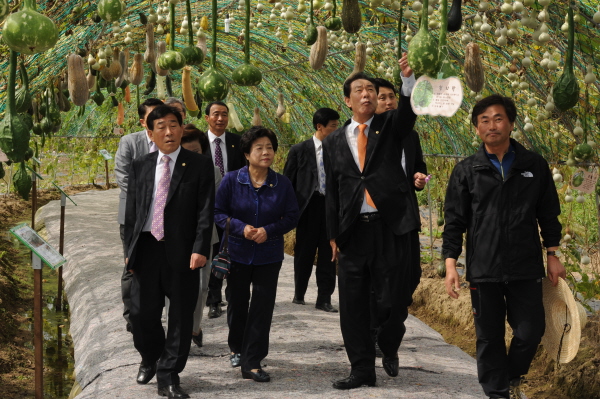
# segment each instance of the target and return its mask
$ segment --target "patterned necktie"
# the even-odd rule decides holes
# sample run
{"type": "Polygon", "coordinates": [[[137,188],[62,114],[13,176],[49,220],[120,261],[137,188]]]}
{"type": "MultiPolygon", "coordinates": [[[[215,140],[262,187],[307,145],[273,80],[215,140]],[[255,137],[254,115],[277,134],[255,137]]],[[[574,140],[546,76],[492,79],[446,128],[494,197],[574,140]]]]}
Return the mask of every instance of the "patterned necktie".
{"type": "Polygon", "coordinates": [[[153,153],[153,152],[157,151],[158,148],[157,147],[155,143],[154,142],[150,142],[150,144],[149,153],[153,153]]]}
{"type": "Polygon", "coordinates": [[[156,193],[153,216],[151,230],[152,235],[159,241],[164,238],[164,211],[165,207],[170,184],[171,175],[169,165],[171,158],[165,154],[162,158],[163,166],[163,172],[159,181],[156,193]]]}
{"type": "Polygon", "coordinates": [[[217,137],[214,141],[215,145],[215,164],[219,169],[222,177],[224,176],[225,172],[224,173],[224,168],[222,150],[220,145],[222,141],[221,140],[221,139],[217,137]]]}
{"type": "Polygon", "coordinates": [[[324,169],[323,154],[323,149],[322,144],[319,148],[319,163],[318,167],[319,179],[319,192],[323,195],[325,195],[325,190],[326,186],[325,181],[326,178],[324,169]]]}
{"type": "MultiPolygon", "coordinates": [[[[367,145],[367,137],[365,133],[367,126],[366,124],[361,124],[358,126],[359,132],[357,142],[358,155],[360,170],[363,171],[365,162],[367,145]]],[[[365,188],[365,192],[366,200],[367,204],[376,209],[376,207],[370,195],[365,188]]]]}

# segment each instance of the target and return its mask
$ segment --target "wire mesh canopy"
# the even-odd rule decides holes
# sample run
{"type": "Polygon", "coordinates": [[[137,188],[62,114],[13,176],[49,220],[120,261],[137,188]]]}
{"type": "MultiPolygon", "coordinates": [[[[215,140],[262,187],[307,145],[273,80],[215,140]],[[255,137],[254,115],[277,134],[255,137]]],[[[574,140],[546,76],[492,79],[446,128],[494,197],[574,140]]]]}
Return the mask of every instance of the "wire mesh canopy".
{"type": "MultiPolygon", "coordinates": [[[[593,22],[597,0],[524,0],[524,11],[505,13],[499,0],[465,1],[462,7],[463,27],[457,32],[448,34],[448,53],[463,83],[464,47],[470,41],[476,41],[481,49],[485,75],[485,86],[481,93],[469,93],[467,86],[461,109],[452,117],[420,117],[416,125],[425,152],[438,154],[469,155],[474,151],[474,134],[470,124],[469,112],[478,97],[498,93],[515,98],[519,113],[515,126],[524,144],[553,160],[565,159],[570,149],[583,138],[572,133],[577,119],[582,121],[588,132],[588,140],[598,141],[600,121],[600,85],[597,80],[588,86],[582,81],[589,69],[599,77],[600,24],[593,22]],[[567,35],[563,26],[569,3],[576,10],[576,39],[574,65],[581,89],[579,105],[567,112],[547,111],[545,107],[551,87],[562,72],[567,45],[567,35]],[[550,40],[544,44],[536,41],[536,30],[519,23],[523,17],[537,18],[543,11],[550,40]],[[510,31],[504,45],[494,33],[500,27],[510,31]],[[504,69],[514,65],[517,82],[525,85],[513,84],[504,69]],[[556,61],[556,69],[544,68],[544,57],[556,61]],[[487,34],[481,31],[483,15],[492,29],[487,34]],[[531,65],[526,67],[523,60],[530,51],[531,65]],[[527,116],[534,128],[524,126],[527,116]]],[[[329,37],[329,52],[322,70],[312,70],[308,61],[310,50],[304,39],[310,7],[303,1],[251,0],[251,62],[262,71],[263,81],[256,87],[237,86],[232,81],[226,102],[234,105],[244,127],[250,127],[253,110],[258,107],[264,124],[279,133],[285,130],[290,145],[312,133],[312,115],[320,106],[339,110],[343,121],[351,115],[343,101],[342,84],[353,69],[356,41],[367,43],[368,53],[365,72],[375,77],[385,77],[397,63],[397,46],[407,50],[407,35],[413,36],[418,30],[420,1],[376,0],[359,2],[362,13],[362,26],[358,34],[347,34],[341,30],[329,37]],[[278,93],[282,93],[290,118],[285,124],[275,116],[278,93]],[[398,19],[402,14],[402,35],[399,43],[398,19]],[[293,10],[293,19],[284,19],[284,12],[293,10]],[[298,7],[308,10],[299,13],[298,7]]],[[[114,25],[106,22],[94,23],[91,18],[96,9],[96,2],[65,0],[43,0],[38,3],[38,11],[50,17],[59,28],[60,38],[55,47],[45,52],[24,58],[30,77],[30,89],[35,95],[65,70],[67,56],[74,52],[97,54],[98,50],[108,45],[130,50],[130,54],[145,52],[145,29],[140,20],[140,13],[148,15],[151,7],[166,19],[162,3],[136,0],[127,0],[125,13],[115,25],[121,27],[130,26],[131,44],[125,45],[126,33],[114,34],[114,25]]],[[[217,0],[217,62],[221,71],[230,79],[232,70],[244,62],[244,45],[241,37],[244,26],[244,0],[217,0]],[[229,28],[224,28],[227,17],[229,28]]],[[[98,107],[90,100],[82,117],[76,109],[63,118],[63,135],[92,135],[114,128],[114,114],[98,107]]],[[[313,0],[315,25],[321,25],[332,15],[327,4],[337,0],[313,0]]],[[[191,0],[192,19],[211,18],[211,1],[191,0]]],[[[440,3],[430,0],[430,29],[435,38],[440,34],[440,3]]],[[[193,82],[209,67],[212,45],[210,28],[206,33],[208,50],[204,62],[193,69],[193,82]]],[[[171,72],[174,95],[181,96],[181,70],[171,72]]],[[[176,5],[175,23],[178,30],[186,13],[185,1],[176,5]]],[[[6,74],[8,62],[8,47],[2,42],[0,49],[0,67],[6,74]]],[[[187,35],[177,34],[174,44],[179,51],[189,45],[187,35]]],[[[0,91],[1,111],[5,108],[6,75],[0,91]]],[[[155,34],[155,40],[164,40],[169,24],[164,24],[164,35],[155,34]]],[[[135,115],[135,100],[125,112],[135,115]]],[[[337,11],[339,17],[342,6],[338,0],[337,11]]],[[[18,10],[19,4],[11,3],[13,10],[18,10]]],[[[144,63],[145,75],[151,69],[144,63]]],[[[146,97],[157,96],[155,90],[146,97]]],[[[188,21],[191,30],[195,21],[188,21]]]]}

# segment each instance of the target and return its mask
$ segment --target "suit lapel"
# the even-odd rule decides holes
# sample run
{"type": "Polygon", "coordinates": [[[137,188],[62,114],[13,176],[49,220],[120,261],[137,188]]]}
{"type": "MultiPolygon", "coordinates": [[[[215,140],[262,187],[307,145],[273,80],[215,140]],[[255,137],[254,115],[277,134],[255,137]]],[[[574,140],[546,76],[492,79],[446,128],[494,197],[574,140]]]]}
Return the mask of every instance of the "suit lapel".
{"type": "Polygon", "coordinates": [[[146,212],[149,212],[150,205],[152,202],[152,197],[154,189],[157,161],[158,152],[155,152],[146,158],[146,164],[144,168],[146,172],[144,175],[144,184],[143,186],[145,190],[144,193],[144,204],[148,204],[145,206],[146,212]]]}
{"type": "Polygon", "coordinates": [[[147,138],[147,134],[145,130],[138,135],[136,146],[137,144],[137,157],[145,155],[149,153],[149,148],[147,138]]]}
{"type": "Polygon", "coordinates": [[[181,149],[176,161],[170,183],[168,196],[166,202],[167,205],[173,196],[185,172],[188,157],[185,149],[181,148],[181,149]]]}
{"type": "Polygon", "coordinates": [[[311,138],[305,142],[303,150],[305,155],[308,159],[307,163],[314,177],[318,179],[318,168],[316,160],[316,152],[313,139],[311,138]]]}
{"type": "Polygon", "coordinates": [[[225,132],[225,142],[227,157],[227,164],[228,162],[227,168],[229,171],[237,169],[236,164],[235,166],[236,154],[236,146],[230,136],[234,134],[234,133],[225,132]]]}
{"type": "Polygon", "coordinates": [[[350,164],[353,169],[360,175],[361,172],[355,160],[352,152],[350,148],[350,144],[347,138],[346,131],[351,120],[348,120],[341,128],[337,130],[338,133],[336,137],[335,136],[337,142],[336,145],[340,152],[340,156],[346,161],[345,164],[350,164]]]}
{"type": "Polygon", "coordinates": [[[377,115],[375,115],[369,129],[367,145],[365,160],[365,169],[368,167],[370,159],[379,141],[379,137],[381,133],[383,125],[383,119],[377,115]]]}

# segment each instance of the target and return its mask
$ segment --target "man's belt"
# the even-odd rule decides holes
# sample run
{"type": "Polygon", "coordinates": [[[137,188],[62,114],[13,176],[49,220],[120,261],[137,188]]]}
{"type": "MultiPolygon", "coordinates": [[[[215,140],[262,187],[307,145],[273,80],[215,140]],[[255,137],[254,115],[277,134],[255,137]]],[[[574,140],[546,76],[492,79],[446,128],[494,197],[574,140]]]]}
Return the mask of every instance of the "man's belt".
{"type": "Polygon", "coordinates": [[[379,213],[380,212],[372,212],[368,213],[364,213],[360,214],[359,219],[362,222],[372,222],[380,219],[381,217],[379,213]]]}

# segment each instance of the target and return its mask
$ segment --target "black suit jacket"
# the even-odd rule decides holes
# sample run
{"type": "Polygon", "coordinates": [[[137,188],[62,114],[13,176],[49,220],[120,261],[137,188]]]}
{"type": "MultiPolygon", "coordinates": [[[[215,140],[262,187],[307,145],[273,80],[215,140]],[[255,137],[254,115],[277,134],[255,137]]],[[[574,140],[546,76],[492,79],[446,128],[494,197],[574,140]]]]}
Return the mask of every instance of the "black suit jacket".
{"type": "Polygon", "coordinates": [[[304,211],[314,193],[318,188],[318,171],[317,167],[315,146],[313,138],[307,140],[295,145],[290,148],[284,169],[283,174],[290,179],[295,191],[299,207],[300,213],[304,211]]]}
{"type": "Polygon", "coordinates": [[[408,97],[401,96],[402,104],[398,109],[375,115],[370,125],[364,169],[360,171],[354,159],[346,138],[346,129],[350,122],[348,121],[324,140],[324,158],[326,177],[326,198],[328,234],[330,239],[336,239],[337,244],[342,246],[359,216],[363,200],[365,187],[368,190],[384,222],[389,225],[393,232],[398,235],[420,228],[420,219],[413,188],[415,180],[408,178],[401,165],[403,142],[412,130],[416,119],[408,97]]]}
{"type": "MultiPolygon", "coordinates": [[[[215,186],[214,179],[214,169],[211,159],[181,148],[173,172],[164,213],[164,228],[167,257],[173,270],[189,270],[191,253],[197,253],[209,257],[214,211],[215,186]]],[[[136,269],[144,266],[136,263],[136,245],[141,232],[149,213],[153,194],[158,151],[138,158],[133,161],[130,168],[125,217],[125,234],[126,252],[129,259],[128,269],[136,269]]]]}
{"type": "MultiPolygon", "coordinates": [[[[233,171],[239,169],[246,166],[246,159],[240,148],[240,142],[241,136],[230,132],[225,132],[225,139],[227,155],[227,171],[233,171]]],[[[206,153],[212,160],[212,153],[210,144],[206,153]]]]}
{"type": "Polygon", "coordinates": [[[419,137],[417,132],[413,130],[409,134],[403,141],[402,144],[404,150],[405,156],[406,171],[407,179],[412,182],[411,187],[420,192],[423,189],[417,189],[414,185],[414,174],[418,172],[427,175],[427,167],[425,162],[424,162],[422,150],[419,137]]]}

